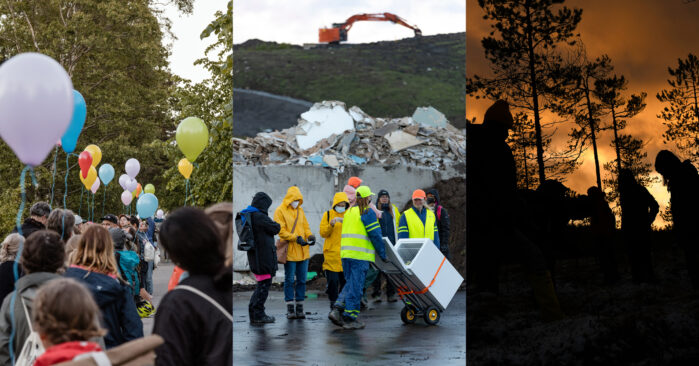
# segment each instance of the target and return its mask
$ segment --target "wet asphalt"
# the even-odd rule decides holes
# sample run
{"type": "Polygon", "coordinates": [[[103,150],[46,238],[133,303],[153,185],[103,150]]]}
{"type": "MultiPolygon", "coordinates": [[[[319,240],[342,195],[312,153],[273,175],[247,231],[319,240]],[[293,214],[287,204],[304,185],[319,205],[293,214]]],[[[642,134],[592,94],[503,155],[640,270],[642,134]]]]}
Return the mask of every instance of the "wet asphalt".
{"type": "Polygon", "coordinates": [[[366,323],[366,328],[359,330],[344,330],[328,321],[329,301],[325,294],[309,291],[304,306],[306,320],[288,320],[282,291],[271,291],[266,304],[266,313],[276,318],[276,323],[261,325],[250,325],[247,306],[252,292],[234,292],[234,364],[243,365],[399,365],[464,365],[466,361],[466,296],[464,291],[457,292],[436,326],[429,326],[420,318],[415,324],[407,325],[400,320],[400,312],[403,306],[403,302],[387,303],[384,297],[382,302],[372,304],[370,309],[361,312],[360,319],[366,323]]]}

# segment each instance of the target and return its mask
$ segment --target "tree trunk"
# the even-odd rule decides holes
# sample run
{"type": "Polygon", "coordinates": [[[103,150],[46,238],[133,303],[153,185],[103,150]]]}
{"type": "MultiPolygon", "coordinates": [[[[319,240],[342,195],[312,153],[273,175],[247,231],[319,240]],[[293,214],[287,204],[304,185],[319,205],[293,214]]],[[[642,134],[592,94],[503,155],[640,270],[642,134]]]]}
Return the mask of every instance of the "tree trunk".
{"type": "MultiPolygon", "coordinates": [[[[599,161],[596,140],[595,128],[594,119],[592,113],[592,108],[587,80],[585,82],[585,92],[587,104],[589,122],[591,131],[591,138],[593,147],[593,151],[595,163],[596,175],[597,185],[600,190],[602,190],[602,186],[601,179],[599,161]]],[[[587,78],[587,76],[584,77],[587,78]]]]}
{"type": "Polygon", "coordinates": [[[699,104],[697,92],[697,76],[694,69],[690,67],[691,74],[692,78],[693,93],[694,101],[694,107],[695,117],[698,127],[699,125],[699,104]]]}
{"type": "Polygon", "coordinates": [[[612,115],[613,126],[614,138],[614,143],[616,152],[617,172],[617,180],[620,173],[621,167],[622,167],[621,162],[620,149],[618,135],[618,130],[615,111],[615,107],[613,104],[611,109],[612,115]]]}
{"type": "Polygon", "coordinates": [[[529,60],[530,84],[532,93],[536,146],[539,181],[541,185],[545,180],[545,168],[543,156],[544,152],[543,150],[542,131],[540,122],[538,96],[536,72],[535,71],[535,60],[533,38],[531,21],[530,4],[528,0],[526,4],[527,20],[527,43],[529,60]]]}

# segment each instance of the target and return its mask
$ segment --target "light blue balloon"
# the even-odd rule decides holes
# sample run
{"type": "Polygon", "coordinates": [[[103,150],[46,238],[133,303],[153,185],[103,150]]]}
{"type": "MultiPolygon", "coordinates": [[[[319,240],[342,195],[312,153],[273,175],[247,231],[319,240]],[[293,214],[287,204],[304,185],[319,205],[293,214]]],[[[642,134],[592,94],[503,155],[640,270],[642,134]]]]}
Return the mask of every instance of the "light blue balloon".
{"type": "Polygon", "coordinates": [[[86,118],[86,103],[82,95],[77,91],[73,89],[73,94],[74,106],[72,118],[68,128],[62,137],[61,140],[62,149],[67,153],[71,153],[75,150],[76,144],[85,122],[86,118]]]}
{"type": "Polygon", "coordinates": [[[140,195],[137,202],[136,207],[138,215],[142,218],[147,218],[151,217],[155,214],[158,207],[158,200],[156,196],[150,193],[146,193],[140,195]]]}
{"type": "Polygon", "coordinates": [[[106,186],[111,182],[114,177],[115,173],[115,171],[113,167],[109,164],[103,164],[99,169],[99,177],[102,183],[106,186]]]}

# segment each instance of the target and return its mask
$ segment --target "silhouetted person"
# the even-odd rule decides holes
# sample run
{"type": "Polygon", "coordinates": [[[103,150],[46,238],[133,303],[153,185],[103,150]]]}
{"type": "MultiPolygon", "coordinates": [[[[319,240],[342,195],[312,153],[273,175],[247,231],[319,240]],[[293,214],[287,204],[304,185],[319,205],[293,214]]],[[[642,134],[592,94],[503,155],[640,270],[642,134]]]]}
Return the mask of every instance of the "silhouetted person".
{"type": "Polygon", "coordinates": [[[486,111],[483,124],[479,125],[471,124],[467,125],[467,222],[467,267],[469,278],[477,290],[498,293],[499,257],[506,251],[512,252],[523,266],[545,320],[560,319],[563,315],[541,250],[525,236],[519,228],[523,214],[517,195],[515,162],[510,148],[505,141],[513,124],[513,119],[507,102],[499,100],[486,111]]]}
{"type": "Polygon", "coordinates": [[[637,182],[632,172],[627,169],[621,169],[619,176],[619,183],[620,203],[622,212],[621,217],[621,227],[631,268],[632,277],[635,282],[639,283],[652,281],[654,277],[652,266],[650,241],[651,225],[657,216],[659,209],[658,203],[646,188],[637,182]]]}
{"type": "Polygon", "coordinates": [[[615,246],[616,218],[606,199],[605,193],[596,186],[591,186],[587,191],[590,214],[590,227],[596,248],[596,252],[604,278],[605,284],[613,284],[619,280],[617,264],[615,257],[615,246]]]}
{"type": "Polygon", "coordinates": [[[551,274],[552,279],[555,281],[555,257],[556,248],[560,247],[565,241],[567,227],[570,217],[567,198],[569,189],[557,180],[546,180],[536,190],[537,196],[536,209],[533,216],[537,222],[537,226],[539,230],[539,242],[543,252],[546,262],[547,268],[551,274]]]}
{"type": "Polygon", "coordinates": [[[668,190],[671,194],[670,203],[673,222],[673,232],[675,239],[684,249],[689,276],[695,290],[699,289],[699,250],[697,241],[699,237],[699,192],[699,176],[695,167],[686,159],[683,163],[671,151],[663,150],[658,153],[655,163],[655,168],[663,177],[668,190]]]}

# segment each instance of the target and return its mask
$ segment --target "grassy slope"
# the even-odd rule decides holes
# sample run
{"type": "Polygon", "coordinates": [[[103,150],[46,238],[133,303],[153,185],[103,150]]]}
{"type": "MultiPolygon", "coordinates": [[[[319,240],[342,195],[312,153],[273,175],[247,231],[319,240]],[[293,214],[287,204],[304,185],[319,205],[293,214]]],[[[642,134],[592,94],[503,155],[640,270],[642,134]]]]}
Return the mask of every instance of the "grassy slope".
{"type": "Polygon", "coordinates": [[[357,105],[370,115],[378,117],[401,117],[411,115],[416,107],[431,105],[441,111],[456,127],[465,127],[465,101],[464,95],[465,75],[465,33],[455,33],[389,42],[351,45],[335,48],[304,50],[298,47],[258,41],[251,41],[235,46],[234,83],[235,88],[249,88],[311,101],[332,100],[343,100],[348,106],[357,105]]]}

